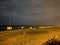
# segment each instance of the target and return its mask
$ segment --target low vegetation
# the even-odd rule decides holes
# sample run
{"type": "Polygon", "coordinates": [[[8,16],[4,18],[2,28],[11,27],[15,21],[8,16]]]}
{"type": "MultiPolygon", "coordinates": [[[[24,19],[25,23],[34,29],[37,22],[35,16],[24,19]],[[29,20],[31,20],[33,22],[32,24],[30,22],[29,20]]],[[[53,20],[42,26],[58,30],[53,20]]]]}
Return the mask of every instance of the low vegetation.
{"type": "Polygon", "coordinates": [[[60,45],[60,40],[55,39],[53,38],[54,39],[50,39],[43,43],[42,45],[60,45]]]}

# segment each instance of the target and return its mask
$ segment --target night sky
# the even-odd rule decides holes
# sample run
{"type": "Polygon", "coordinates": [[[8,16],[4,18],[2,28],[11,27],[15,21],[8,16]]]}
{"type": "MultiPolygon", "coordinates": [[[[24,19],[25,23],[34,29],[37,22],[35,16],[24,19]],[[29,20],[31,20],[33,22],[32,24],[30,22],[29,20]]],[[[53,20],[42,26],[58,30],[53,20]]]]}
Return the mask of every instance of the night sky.
{"type": "Polygon", "coordinates": [[[5,25],[9,24],[9,19],[11,22],[11,24],[16,25],[22,25],[20,24],[27,25],[60,25],[60,0],[0,0],[0,26],[1,24],[5,25]]]}

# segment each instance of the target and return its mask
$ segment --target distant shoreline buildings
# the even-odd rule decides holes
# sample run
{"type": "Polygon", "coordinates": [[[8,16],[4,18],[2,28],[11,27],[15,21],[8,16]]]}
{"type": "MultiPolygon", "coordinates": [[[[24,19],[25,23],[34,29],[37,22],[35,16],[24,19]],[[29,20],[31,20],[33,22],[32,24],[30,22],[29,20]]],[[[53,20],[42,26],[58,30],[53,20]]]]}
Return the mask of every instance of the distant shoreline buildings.
{"type": "Polygon", "coordinates": [[[39,29],[50,28],[60,28],[60,27],[56,26],[45,26],[33,25],[10,25],[12,26],[6,25],[0,25],[0,31],[11,30],[15,30],[26,29],[39,29]]]}

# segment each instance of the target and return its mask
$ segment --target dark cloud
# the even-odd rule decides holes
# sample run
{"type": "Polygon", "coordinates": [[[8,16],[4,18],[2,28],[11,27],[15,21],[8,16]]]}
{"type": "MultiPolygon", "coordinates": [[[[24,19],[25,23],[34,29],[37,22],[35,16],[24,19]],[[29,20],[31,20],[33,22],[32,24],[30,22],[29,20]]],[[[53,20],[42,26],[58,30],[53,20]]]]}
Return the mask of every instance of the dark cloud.
{"type": "Polygon", "coordinates": [[[0,2],[7,1],[9,0],[0,0],[0,2]]]}
{"type": "Polygon", "coordinates": [[[4,16],[0,15],[0,25],[5,25],[9,24],[9,17],[4,16]]]}
{"type": "MultiPolygon", "coordinates": [[[[56,25],[60,24],[59,21],[60,23],[59,18],[60,20],[60,0],[0,0],[1,4],[0,2],[0,15],[4,16],[7,18],[7,16],[10,20],[11,18],[12,24],[35,24],[33,25],[37,24],[35,25],[39,24],[43,24],[50,25],[50,24],[52,25],[56,25]]],[[[7,22],[3,21],[6,23],[7,23],[7,22]]],[[[4,18],[3,16],[2,18],[4,18]]],[[[2,20],[1,18],[0,20],[2,20]]],[[[7,21],[7,19],[5,20],[7,21]]],[[[0,17],[1,17],[2,16],[0,16],[0,17]]]]}

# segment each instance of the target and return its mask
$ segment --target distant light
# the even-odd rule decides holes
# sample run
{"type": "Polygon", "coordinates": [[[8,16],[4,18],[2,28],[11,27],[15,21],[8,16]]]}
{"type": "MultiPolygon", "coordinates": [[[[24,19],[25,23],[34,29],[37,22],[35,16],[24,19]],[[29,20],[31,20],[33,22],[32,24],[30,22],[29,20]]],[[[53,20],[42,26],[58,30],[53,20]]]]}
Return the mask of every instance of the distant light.
{"type": "Polygon", "coordinates": [[[49,26],[40,26],[42,27],[38,27],[41,28],[53,28],[49,26]]]}
{"type": "Polygon", "coordinates": [[[47,28],[45,27],[39,27],[42,28],[47,28]]]}
{"type": "Polygon", "coordinates": [[[24,27],[21,27],[21,29],[24,29],[24,27]]]}
{"type": "Polygon", "coordinates": [[[7,30],[11,30],[13,28],[11,27],[7,27],[7,30]]]}
{"type": "Polygon", "coordinates": [[[33,27],[30,27],[30,29],[33,29],[33,27]]]}

